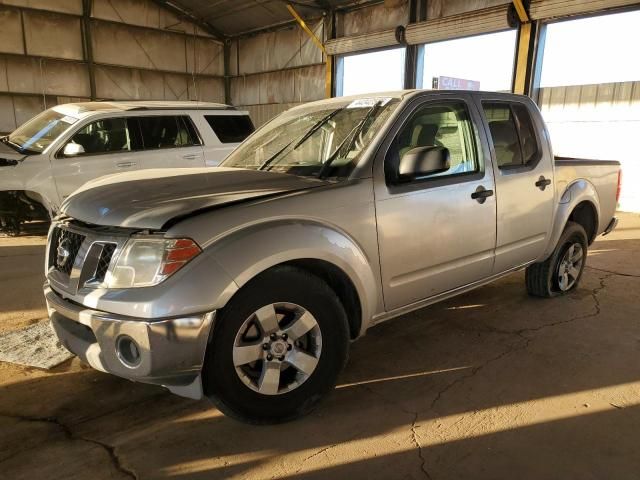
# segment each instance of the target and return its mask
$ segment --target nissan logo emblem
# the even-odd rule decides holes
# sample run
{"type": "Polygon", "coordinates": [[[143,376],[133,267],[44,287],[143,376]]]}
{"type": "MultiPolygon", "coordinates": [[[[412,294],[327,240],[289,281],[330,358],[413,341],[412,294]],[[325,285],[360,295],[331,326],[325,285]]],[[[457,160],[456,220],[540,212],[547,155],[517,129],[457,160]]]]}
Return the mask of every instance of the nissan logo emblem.
{"type": "Polygon", "coordinates": [[[57,256],[56,258],[56,262],[59,267],[64,267],[68,261],[71,255],[70,250],[70,243],[69,239],[62,239],[59,243],[56,252],[57,256]]]}

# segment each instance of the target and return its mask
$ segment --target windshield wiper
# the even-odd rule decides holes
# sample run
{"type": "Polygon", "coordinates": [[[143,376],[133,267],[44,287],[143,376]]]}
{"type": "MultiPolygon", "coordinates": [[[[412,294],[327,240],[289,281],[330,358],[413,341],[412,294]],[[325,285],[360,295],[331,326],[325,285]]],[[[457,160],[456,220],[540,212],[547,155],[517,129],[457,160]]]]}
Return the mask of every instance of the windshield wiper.
{"type": "Polygon", "coordinates": [[[328,171],[333,161],[338,157],[340,152],[345,148],[345,144],[348,148],[346,149],[347,153],[351,148],[355,140],[362,131],[367,123],[379,109],[382,103],[381,101],[377,101],[368,111],[359,124],[355,126],[349,134],[345,138],[331,155],[325,162],[318,173],[318,178],[322,179],[328,171]]]}
{"type": "Polygon", "coordinates": [[[9,136],[7,134],[6,136],[0,137],[0,141],[1,141],[12,148],[20,153],[26,153],[21,149],[23,148],[19,145],[9,140],[9,136]]]}
{"type": "Polygon", "coordinates": [[[344,107],[337,109],[327,115],[317,122],[312,128],[308,130],[306,134],[294,145],[293,150],[295,150],[325,124],[342,111],[346,108],[344,107]]]}
{"type": "MultiPolygon", "coordinates": [[[[297,148],[315,133],[315,132],[339,113],[345,109],[345,107],[341,107],[328,114],[317,122],[297,141],[293,147],[293,151],[297,148]]],[[[278,157],[294,143],[295,139],[294,139],[279,150],[262,164],[257,170],[264,170],[270,166],[278,157]]]]}

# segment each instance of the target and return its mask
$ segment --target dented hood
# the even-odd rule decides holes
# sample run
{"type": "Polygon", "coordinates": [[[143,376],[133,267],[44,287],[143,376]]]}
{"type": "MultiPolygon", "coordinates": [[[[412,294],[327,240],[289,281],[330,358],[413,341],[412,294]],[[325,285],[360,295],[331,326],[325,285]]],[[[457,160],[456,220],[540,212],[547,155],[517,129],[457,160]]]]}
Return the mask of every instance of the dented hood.
{"type": "Polygon", "coordinates": [[[273,172],[231,168],[198,168],[194,169],[164,169],[144,170],[107,176],[87,183],[65,200],[61,208],[61,213],[90,224],[158,230],[173,220],[201,211],[243,201],[282,194],[321,186],[328,183],[318,179],[273,172]]]}

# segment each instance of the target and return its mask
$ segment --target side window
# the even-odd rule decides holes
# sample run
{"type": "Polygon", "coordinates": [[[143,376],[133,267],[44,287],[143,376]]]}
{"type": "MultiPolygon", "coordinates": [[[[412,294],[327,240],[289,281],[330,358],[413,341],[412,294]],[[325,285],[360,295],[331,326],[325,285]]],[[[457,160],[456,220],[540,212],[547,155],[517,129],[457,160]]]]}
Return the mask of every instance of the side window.
{"type": "Polygon", "coordinates": [[[176,148],[196,145],[200,145],[200,141],[193,125],[190,125],[190,119],[180,116],[144,116],[138,118],[142,138],[145,149],[157,149],[176,148]]]}
{"type": "Polygon", "coordinates": [[[222,143],[240,143],[255,130],[252,121],[248,115],[205,115],[206,120],[216,135],[222,143]]]}
{"type": "Polygon", "coordinates": [[[524,105],[516,103],[512,104],[500,102],[488,103],[483,103],[483,108],[489,127],[495,151],[498,169],[508,169],[535,165],[540,156],[540,151],[529,111],[524,105]]]}
{"type": "Polygon", "coordinates": [[[397,135],[387,156],[385,167],[387,178],[397,180],[400,161],[407,153],[416,148],[431,146],[437,146],[446,148],[450,156],[450,167],[446,171],[432,174],[425,178],[437,178],[480,171],[473,127],[467,107],[461,102],[449,102],[441,104],[430,104],[420,108],[413,114],[397,135]]]}
{"type": "Polygon", "coordinates": [[[128,118],[110,118],[95,121],[90,123],[78,131],[71,139],[69,143],[79,145],[79,151],[78,155],[89,155],[131,151],[140,149],[140,144],[137,132],[128,118]]]}

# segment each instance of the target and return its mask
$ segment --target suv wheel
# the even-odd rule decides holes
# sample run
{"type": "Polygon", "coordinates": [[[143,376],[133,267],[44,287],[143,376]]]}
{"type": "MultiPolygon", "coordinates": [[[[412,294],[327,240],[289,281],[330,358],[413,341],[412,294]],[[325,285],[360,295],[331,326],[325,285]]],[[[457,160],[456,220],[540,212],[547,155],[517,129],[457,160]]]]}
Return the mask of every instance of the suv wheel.
{"type": "Polygon", "coordinates": [[[334,387],[339,373],[346,362],[349,342],[348,325],[345,311],[335,293],[322,280],[300,269],[286,266],[271,269],[252,281],[235,296],[217,319],[205,360],[203,379],[206,394],[223,413],[249,423],[278,423],[296,418],[307,413],[334,387]]]}
{"type": "Polygon", "coordinates": [[[546,261],[531,265],[526,269],[525,278],[527,290],[530,295],[542,297],[552,297],[565,294],[578,286],[586,261],[588,244],[586,232],[582,226],[573,222],[568,222],[552,255],[546,261]]]}

